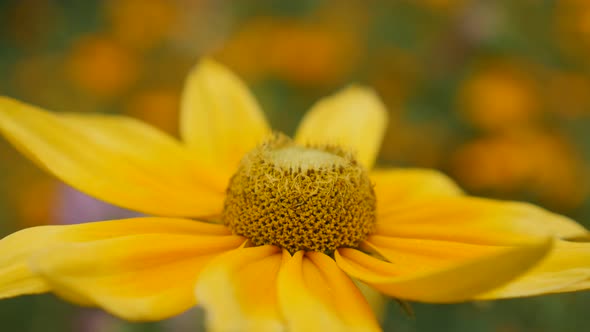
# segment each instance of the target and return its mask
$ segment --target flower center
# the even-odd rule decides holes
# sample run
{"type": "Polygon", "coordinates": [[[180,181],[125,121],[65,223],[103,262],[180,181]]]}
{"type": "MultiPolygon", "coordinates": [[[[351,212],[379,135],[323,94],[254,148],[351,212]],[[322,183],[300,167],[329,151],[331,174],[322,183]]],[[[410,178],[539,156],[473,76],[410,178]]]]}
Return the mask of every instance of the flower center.
{"type": "Polygon", "coordinates": [[[340,247],[356,247],[373,229],[375,222],[375,209],[376,203],[374,191],[366,172],[349,153],[335,147],[300,147],[284,136],[278,136],[255,149],[245,156],[229,184],[223,212],[223,221],[234,233],[247,237],[255,245],[271,244],[285,248],[292,253],[301,250],[329,253],[340,247]]]}

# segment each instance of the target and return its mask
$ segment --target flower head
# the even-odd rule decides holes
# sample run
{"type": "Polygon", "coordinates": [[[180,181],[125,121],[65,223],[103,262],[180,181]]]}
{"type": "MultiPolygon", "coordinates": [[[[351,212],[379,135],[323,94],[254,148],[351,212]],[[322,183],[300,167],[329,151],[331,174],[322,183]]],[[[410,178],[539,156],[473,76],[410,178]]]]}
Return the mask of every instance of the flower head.
{"type": "Polygon", "coordinates": [[[341,247],[357,247],[374,228],[376,200],[373,188],[367,173],[350,154],[334,148],[308,148],[297,146],[284,136],[273,139],[246,155],[229,184],[225,200],[222,220],[233,232],[245,236],[255,245],[273,244],[293,253],[301,250],[331,253],[341,247]]]}
{"type": "Polygon", "coordinates": [[[11,234],[0,241],[0,298],[51,291],[75,303],[100,307],[129,320],[156,320],[176,315],[197,304],[206,308],[210,327],[217,330],[273,331],[278,330],[380,330],[376,318],[353,280],[358,280],[387,295],[400,299],[441,303],[523,296],[581,290],[590,288],[590,246],[586,229],[571,220],[525,203],[493,201],[466,196],[449,178],[435,171],[418,169],[372,169],[386,125],[386,112],[378,97],[368,88],[350,87],[317,103],[304,118],[293,140],[271,131],[257,103],[237,77],[212,60],[203,60],[188,77],[181,104],[181,142],[136,120],[122,116],[51,113],[8,98],[0,98],[0,132],[26,156],[68,184],[95,197],[152,216],[65,226],[34,227],[11,234]]]}

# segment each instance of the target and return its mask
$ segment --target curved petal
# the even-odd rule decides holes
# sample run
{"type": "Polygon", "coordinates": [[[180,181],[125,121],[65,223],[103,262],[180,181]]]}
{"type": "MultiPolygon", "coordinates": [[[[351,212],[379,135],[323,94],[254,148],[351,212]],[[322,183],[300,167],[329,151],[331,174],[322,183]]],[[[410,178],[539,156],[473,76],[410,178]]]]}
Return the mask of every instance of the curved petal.
{"type": "Polygon", "coordinates": [[[375,235],[366,240],[361,246],[369,251],[375,252],[382,256],[390,262],[396,265],[400,272],[409,273],[425,273],[464,263],[495,254],[510,247],[506,245],[486,245],[465,243],[452,241],[403,238],[398,238],[375,235]]]}
{"type": "Polygon", "coordinates": [[[586,279],[572,284],[566,287],[551,291],[551,293],[559,293],[572,292],[584,290],[586,291],[590,289],[590,278],[586,279]]]}
{"type": "Polygon", "coordinates": [[[197,283],[196,293],[199,304],[206,309],[208,328],[214,331],[284,331],[284,325],[277,304],[277,275],[283,260],[290,255],[275,246],[263,246],[238,249],[220,256],[205,268],[202,272],[197,283]]]}
{"type": "Polygon", "coordinates": [[[131,234],[197,234],[221,236],[232,234],[227,227],[180,219],[158,218],[136,218],[132,219],[87,223],[65,226],[44,226],[28,228],[9,235],[0,240],[0,299],[20,295],[46,292],[51,290],[47,282],[31,271],[29,264],[30,258],[40,252],[44,252],[54,247],[66,244],[91,241],[114,237],[119,237],[131,234]]]}
{"type": "Polygon", "coordinates": [[[376,160],[387,125],[387,112],[384,105],[374,91],[364,87],[352,86],[334,95],[318,101],[304,117],[297,131],[295,139],[300,144],[320,145],[333,144],[352,149],[356,154],[358,161],[368,169],[372,168],[376,160]]]}
{"type": "MultiPolygon", "coordinates": [[[[41,278],[37,277],[31,270],[28,263],[31,253],[38,251],[43,250],[45,244],[51,236],[47,236],[45,231],[34,231],[37,227],[32,229],[26,229],[8,236],[0,240],[0,299],[29,294],[37,294],[47,292],[51,290],[50,286],[41,278]]],[[[50,233],[50,229],[43,227],[50,233]]]]}
{"type": "MultiPolygon", "coordinates": [[[[362,243],[362,248],[376,253],[391,263],[378,264],[384,269],[377,274],[387,275],[385,279],[375,279],[375,275],[369,277],[372,286],[391,295],[419,301],[444,302],[462,301],[500,286],[535,265],[547,252],[549,245],[544,239],[562,236],[578,236],[587,232],[583,227],[568,219],[529,204],[497,201],[460,196],[419,200],[404,203],[381,214],[374,232],[362,243]],[[437,281],[441,284],[446,279],[445,287],[435,291],[437,281]]],[[[341,267],[351,273],[347,268],[363,266],[364,259],[341,267]]]]}
{"type": "Polygon", "coordinates": [[[114,314],[129,320],[158,320],[176,315],[196,304],[192,292],[199,273],[203,266],[220,253],[237,248],[246,240],[242,237],[234,236],[223,226],[182,219],[158,218],[138,218],[65,226],[46,226],[27,229],[13,234],[0,241],[0,297],[14,296],[31,293],[30,289],[14,288],[15,281],[43,284],[43,288],[34,291],[52,291],[69,300],[88,305],[97,305],[114,314]]]}
{"type": "Polygon", "coordinates": [[[562,241],[557,241],[553,249],[547,257],[534,268],[522,276],[503,286],[490,292],[478,296],[479,299],[491,299],[530,296],[551,293],[557,293],[590,289],[590,248],[590,243],[582,243],[562,241]]]}
{"type": "Polygon", "coordinates": [[[481,244],[488,244],[497,245],[503,243],[510,244],[532,236],[548,236],[564,238],[588,236],[588,232],[583,226],[566,217],[552,213],[541,208],[527,203],[509,202],[461,196],[409,202],[390,209],[386,212],[380,214],[374,234],[399,238],[412,238],[445,240],[481,244]]]}
{"type": "Polygon", "coordinates": [[[138,121],[126,117],[101,115],[89,116],[65,114],[54,114],[8,98],[0,98],[0,132],[28,157],[71,186],[97,198],[125,208],[150,214],[172,216],[205,216],[220,213],[223,202],[224,180],[213,172],[199,168],[186,149],[164,134],[138,121]]]}
{"type": "Polygon", "coordinates": [[[349,277],[341,271],[331,258],[321,253],[299,251],[291,258],[285,262],[279,273],[278,281],[280,306],[291,330],[296,331],[380,331],[379,325],[368,303],[349,277]]]}
{"type": "MultiPolygon", "coordinates": [[[[408,268],[404,262],[385,262],[354,249],[343,248],[336,251],[335,256],[338,266],[350,275],[363,281],[382,292],[393,297],[424,302],[445,303],[469,300],[475,296],[510,281],[530,268],[545,256],[550,249],[552,242],[548,240],[532,244],[498,250],[494,253],[475,258],[461,260],[452,264],[445,264],[413,270],[408,268]]],[[[426,259],[420,263],[427,264],[436,259],[426,259]]]]}
{"type": "Polygon", "coordinates": [[[207,164],[224,169],[231,175],[241,158],[270,134],[270,129],[257,102],[243,82],[228,69],[210,59],[203,59],[191,72],[186,81],[181,103],[181,110],[180,129],[182,138],[191,149],[207,164]]]}
{"type": "Polygon", "coordinates": [[[435,170],[425,169],[380,169],[370,172],[370,178],[375,185],[374,188],[377,201],[378,211],[378,215],[383,215],[384,219],[390,210],[394,209],[402,204],[413,201],[443,197],[448,197],[459,196],[463,194],[462,190],[446,175],[435,170]]]}

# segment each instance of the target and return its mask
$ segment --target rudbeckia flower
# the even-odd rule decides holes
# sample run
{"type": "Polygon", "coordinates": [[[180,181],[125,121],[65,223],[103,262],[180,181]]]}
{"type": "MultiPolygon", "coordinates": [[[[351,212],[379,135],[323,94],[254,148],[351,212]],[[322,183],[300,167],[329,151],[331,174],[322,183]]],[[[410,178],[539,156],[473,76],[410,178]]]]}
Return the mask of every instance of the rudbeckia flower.
{"type": "Polygon", "coordinates": [[[221,331],[317,331],[375,331],[381,328],[357,285],[359,281],[391,297],[404,300],[443,303],[526,296],[588,289],[590,285],[590,247],[587,230],[573,221],[529,204],[468,197],[444,174],[424,169],[373,169],[387,120],[385,108],[374,92],[364,87],[350,87],[315,104],[304,118],[293,139],[271,131],[257,103],[241,81],[221,65],[205,59],[189,75],[181,104],[181,142],[134,119],[121,116],[53,113],[7,98],[0,99],[0,132],[27,157],[68,184],[101,200],[148,215],[144,217],[64,226],[33,227],[11,234],[0,241],[0,298],[50,292],[81,305],[97,306],[128,320],[158,320],[174,316],[198,304],[206,309],[208,327],[221,331]]]}

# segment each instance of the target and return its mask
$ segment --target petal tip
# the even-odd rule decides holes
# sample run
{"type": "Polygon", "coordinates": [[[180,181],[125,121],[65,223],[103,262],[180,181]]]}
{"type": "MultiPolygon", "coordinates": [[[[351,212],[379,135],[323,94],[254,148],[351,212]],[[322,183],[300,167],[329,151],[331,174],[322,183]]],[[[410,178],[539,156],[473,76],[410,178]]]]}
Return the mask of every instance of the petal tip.
{"type": "Polygon", "coordinates": [[[221,73],[226,74],[230,73],[230,70],[224,65],[213,58],[208,56],[203,56],[205,57],[200,58],[196,65],[195,65],[191,71],[192,74],[205,75],[213,75],[221,73]]]}

